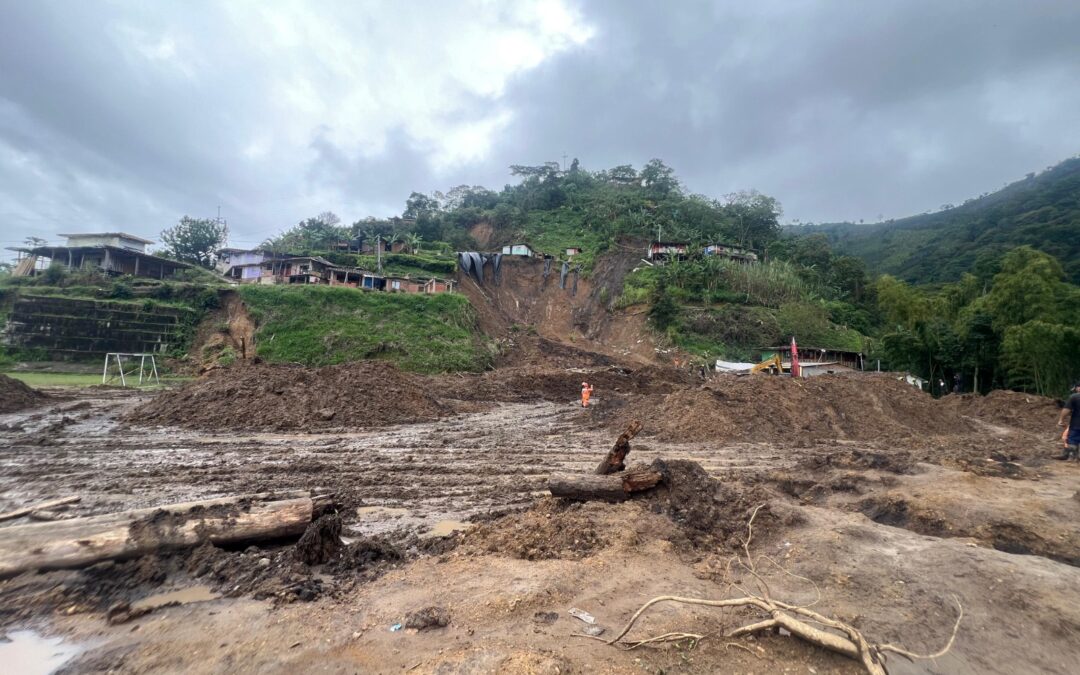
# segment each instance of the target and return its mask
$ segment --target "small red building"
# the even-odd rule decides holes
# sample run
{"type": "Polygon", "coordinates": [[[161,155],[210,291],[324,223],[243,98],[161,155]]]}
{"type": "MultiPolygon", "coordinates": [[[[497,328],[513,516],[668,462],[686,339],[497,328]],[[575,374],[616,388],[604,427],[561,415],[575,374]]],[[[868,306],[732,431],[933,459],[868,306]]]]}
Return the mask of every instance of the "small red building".
{"type": "Polygon", "coordinates": [[[662,260],[676,257],[683,260],[687,257],[689,246],[689,242],[665,242],[655,241],[650,244],[647,253],[648,260],[662,260]]]}

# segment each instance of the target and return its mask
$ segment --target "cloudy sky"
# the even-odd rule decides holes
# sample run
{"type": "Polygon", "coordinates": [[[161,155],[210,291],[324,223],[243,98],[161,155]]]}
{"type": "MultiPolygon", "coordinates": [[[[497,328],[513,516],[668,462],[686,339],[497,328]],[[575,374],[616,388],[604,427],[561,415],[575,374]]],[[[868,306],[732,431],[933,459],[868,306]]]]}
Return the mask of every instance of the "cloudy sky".
{"type": "Polygon", "coordinates": [[[507,166],[577,157],[590,170],[660,158],[675,168],[690,190],[714,196],[753,187],[782,200],[787,220],[818,221],[904,216],[985,192],[1080,152],[1080,5],[1073,0],[801,0],[660,3],[631,0],[528,0],[290,1],[0,0],[0,242],[7,246],[31,234],[53,239],[56,232],[121,229],[152,237],[183,215],[212,216],[220,204],[236,245],[252,244],[318,211],[335,210],[345,221],[399,213],[409,192],[443,190],[463,182],[498,188],[511,180],[507,166]]]}

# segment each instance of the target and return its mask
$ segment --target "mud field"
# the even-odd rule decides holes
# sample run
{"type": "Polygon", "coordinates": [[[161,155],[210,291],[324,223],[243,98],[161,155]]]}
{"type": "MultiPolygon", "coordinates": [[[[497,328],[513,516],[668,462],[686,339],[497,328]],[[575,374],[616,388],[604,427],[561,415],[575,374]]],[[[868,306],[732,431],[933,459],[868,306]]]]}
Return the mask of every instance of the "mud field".
{"type": "MultiPolygon", "coordinates": [[[[628,637],[636,640],[672,631],[707,635],[706,639],[650,644],[628,651],[574,635],[589,626],[567,612],[584,609],[613,638],[640,605],[654,596],[733,597],[764,582],[772,595],[849,623],[873,640],[931,654],[946,644],[962,606],[955,642],[943,657],[910,662],[895,655],[886,664],[893,673],[1072,673],[1080,657],[1080,464],[1055,462],[1054,402],[1008,394],[933,400],[884,376],[789,381],[766,377],[701,381],[655,368],[583,363],[577,370],[530,366],[467,376],[420,378],[368,366],[358,369],[216,371],[184,388],[155,395],[115,389],[56,390],[0,417],[0,512],[73,494],[82,498],[48,516],[61,519],[233,495],[319,489],[333,495],[334,507],[298,541],[294,538],[229,548],[209,545],[63,571],[25,573],[0,582],[0,659],[26,665],[26,672],[253,672],[568,673],[862,672],[857,663],[779,632],[725,639],[724,633],[761,617],[748,612],[663,603],[644,616],[628,637]],[[632,465],[662,459],[672,468],[661,487],[621,503],[563,501],[548,497],[545,480],[552,473],[590,473],[631,418],[645,423],[627,459],[632,465]],[[325,393],[356,378],[376,376],[389,383],[386,400],[361,407],[325,393]],[[595,406],[583,411],[573,398],[583,378],[596,383],[595,406]],[[746,551],[758,561],[754,575],[732,563],[746,551]],[[751,542],[745,524],[756,511],[751,542]]],[[[26,517],[0,523],[0,532],[31,523],[26,517]]]]}

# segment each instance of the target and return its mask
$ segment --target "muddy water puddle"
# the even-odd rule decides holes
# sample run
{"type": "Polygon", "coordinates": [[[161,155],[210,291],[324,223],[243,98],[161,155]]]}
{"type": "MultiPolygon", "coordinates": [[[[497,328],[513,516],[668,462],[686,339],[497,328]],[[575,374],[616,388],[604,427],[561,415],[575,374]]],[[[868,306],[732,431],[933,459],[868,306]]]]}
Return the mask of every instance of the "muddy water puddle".
{"type": "Polygon", "coordinates": [[[147,609],[154,609],[167,606],[188,604],[213,600],[222,597],[207,585],[198,585],[149,596],[132,603],[132,609],[136,610],[147,609]]]}
{"type": "Polygon", "coordinates": [[[427,531],[421,534],[419,538],[433,538],[447,536],[456,532],[464,532],[469,530],[474,526],[473,524],[457,520],[442,520],[437,522],[427,531]]]}
{"type": "Polygon", "coordinates": [[[7,633],[0,641],[0,669],[8,673],[23,675],[49,675],[69,661],[82,650],[81,646],[65,642],[60,638],[48,638],[30,630],[18,630],[7,633]]]}

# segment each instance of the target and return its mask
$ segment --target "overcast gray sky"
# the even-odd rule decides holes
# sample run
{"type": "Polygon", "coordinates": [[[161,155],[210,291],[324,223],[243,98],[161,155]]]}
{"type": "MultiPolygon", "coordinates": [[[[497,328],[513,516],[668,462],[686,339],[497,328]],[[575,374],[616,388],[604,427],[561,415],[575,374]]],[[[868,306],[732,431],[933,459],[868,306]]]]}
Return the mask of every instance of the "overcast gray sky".
{"type": "Polygon", "coordinates": [[[229,0],[224,2],[0,0],[0,240],[6,246],[31,234],[53,239],[56,232],[120,229],[152,237],[183,215],[210,216],[220,204],[236,245],[252,244],[320,210],[334,210],[345,221],[399,213],[409,192],[443,190],[464,182],[498,189],[511,180],[507,166],[577,157],[590,170],[660,158],[675,168],[690,190],[714,196],[753,187],[782,200],[787,220],[816,221],[905,216],[988,191],[1080,152],[1080,4],[1073,0],[891,0],[711,2],[416,0],[405,2],[229,0]]]}

